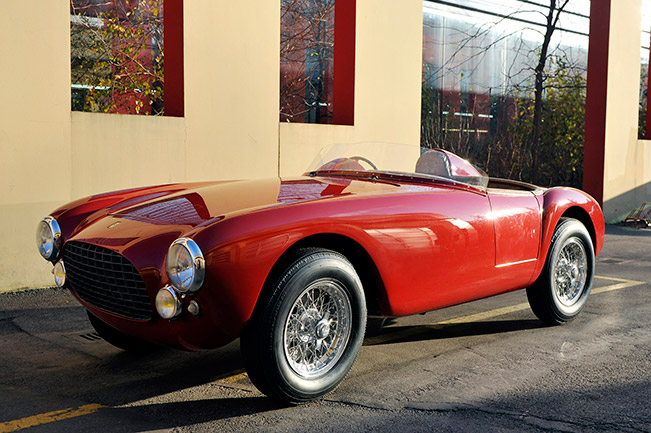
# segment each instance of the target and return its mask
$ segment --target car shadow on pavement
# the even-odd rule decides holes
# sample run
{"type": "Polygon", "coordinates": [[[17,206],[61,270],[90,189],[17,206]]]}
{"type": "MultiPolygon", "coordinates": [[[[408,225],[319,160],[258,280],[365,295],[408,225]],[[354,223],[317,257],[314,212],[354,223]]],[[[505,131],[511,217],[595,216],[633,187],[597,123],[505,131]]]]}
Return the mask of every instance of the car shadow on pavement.
{"type": "Polygon", "coordinates": [[[103,387],[98,383],[93,386],[85,386],[86,392],[85,398],[113,406],[123,405],[157,396],[176,392],[216,382],[221,378],[242,369],[243,363],[236,345],[232,344],[225,348],[204,352],[186,352],[163,348],[144,354],[119,352],[98,361],[92,368],[99,376],[97,380],[103,382],[103,387]]]}
{"type": "MultiPolygon", "coordinates": [[[[234,385],[223,383],[221,379],[244,369],[238,340],[214,351],[190,352],[160,347],[146,353],[128,352],[114,347],[94,334],[83,308],[65,306],[57,308],[11,309],[0,311],[0,367],[5,372],[0,379],[0,388],[23,390],[24,396],[35,395],[42,407],[43,412],[61,408],[62,401],[75,401],[95,403],[105,406],[126,406],[176,392],[193,393],[195,387],[218,385],[214,389],[231,388],[231,393],[246,397],[253,392],[263,400],[272,401],[261,396],[247,378],[234,385]]],[[[8,411],[0,408],[0,422],[29,415],[38,411],[8,411]]],[[[7,394],[0,397],[0,406],[15,399],[7,394]]],[[[29,295],[42,296],[38,293],[29,295]]],[[[217,397],[224,396],[217,392],[217,397]]],[[[28,403],[31,398],[25,397],[28,403]]]]}
{"type": "Polygon", "coordinates": [[[99,425],[110,426],[106,431],[116,433],[142,431],[177,431],[181,429],[190,427],[193,432],[197,425],[219,422],[221,420],[234,420],[241,427],[233,431],[247,431],[242,425],[246,423],[246,417],[250,416],[254,419],[257,414],[278,410],[284,408],[270,399],[260,396],[254,397],[198,398],[194,400],[159,402],[138,402],[134,404],[102,408],[91,420],[84,417],[62,421],[57,424],[59,431],[82,431],[92,429],[99,425]]]}
{"type": "Polygon", "coordinates": [[[178,401],[152,404],[130,407],[114,408],[109,410],[116,412],[116,416],[139,418],[146,414],[149,421],[147,429],[164,429],[199,424],[205,422],[213,422],[223,419],[236,418],[286,408],[273,400],[262,396],[256,397],[219,398],[209,399],[202,399],[190,401],[178,401]],[[159,419],[155,425],[151,425],[151,420],[159,419]],[[165,416],[155,416],[161,413],[165,416]]]}
{"type": "Polygon", "coordinates": [[[452,338],[475,336],[481,336],[542,328],[547,327],[544,323],[536,319],[527,319],[523,320],[502,320],[473,322],[453,324],[437,324],[406,326],[393,326],[382,329],[368,336],[364,344],[366,346],[430,340],[438,340],[452,338]]]}

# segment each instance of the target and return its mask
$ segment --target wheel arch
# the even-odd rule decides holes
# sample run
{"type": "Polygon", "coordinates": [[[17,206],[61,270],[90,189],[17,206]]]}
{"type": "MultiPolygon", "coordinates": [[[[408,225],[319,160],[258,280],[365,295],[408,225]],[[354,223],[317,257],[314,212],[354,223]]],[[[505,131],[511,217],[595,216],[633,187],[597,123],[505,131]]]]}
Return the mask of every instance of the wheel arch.
{"type": "Polygon", "coordinates": [[[344,235],[333,233],[321,233],[311,235],[301,239],[290,246],[285,251],[275,262],[265,281],[254,310],[254,315],[259,306],[264,303],[284,270],[288,266],[298,250],[309,248],[319,248],[331,250],[343,255],[350,261],[361,280],[366,299],[367,309],[370,315],[377,315],[386,310],[388,304],[385,288],[380,274],[374,261],[364,247],[356,241],[344,235]]]}
{"type": "MultiPolygon", "coordinates": [[[[573,188],[563,187],[557,187],[547,190],[544,195],[543,214],[543,234],[545,241],[543,246],[548,246],[554,231],[559,222],[562,217],[570,217],[578,220],[584,224],[590,235],[595,251],[595,256],[598,255],[603,245],[605,226],[602,212],[600,206],[593,198],[581,191],[573,188]]],[[[546,255],[546,248],[543,248],[544,252],[546,255]]]]}
{"type": "Polygon", "coordinates": [[[574,218],[583,224],[588,232],[593,245],[595,257],[599,254],[603,245],[605,228],[602,210],[594,199],[580,190],[564,187],[548,188],[543,197],[543,212],[541,250],[537,267],[530,283],[536,280],[540,274],[547,259],[551,239],[557,226],[563,217],[574,218]]]}
{"type": "MultiPolygon", "coordinates": [[[[563,212],[560,218],[572,218],[577,220],[581,222],[586,228],[589,234],[593,244],[593,245],[596,250],[597,240],[596,233],[594,224],[588,213],[582,207],[576,206],[572,206],[563,212]]],[[[561,219],[559,218],[556,222],[555,227],[559,224],[561,219]]]]}

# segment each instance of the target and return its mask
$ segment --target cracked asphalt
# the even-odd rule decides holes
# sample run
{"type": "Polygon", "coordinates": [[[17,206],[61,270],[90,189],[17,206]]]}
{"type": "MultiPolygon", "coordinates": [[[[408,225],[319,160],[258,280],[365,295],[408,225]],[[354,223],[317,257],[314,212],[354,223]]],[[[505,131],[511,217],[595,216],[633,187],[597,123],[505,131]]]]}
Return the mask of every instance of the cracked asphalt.
{"type": "Polygon", "coordinates": [[[562,327],[544,327],[527,308],[517,307],[526,301],[525,292],[521,291],[394,321],[368,338],[356,364],[344,383],[324,400],[296,407],[280,407],[257,391],[243,373],[238,342],[211,352],[191,353],[163,349],[147,355],[135,355],[119,351],[95,336],[82,307],[66,291],[55,289],[31,290],[0,295],[0,433],[25,429],[36,432],[105,431],[242,432],[246,431],[295,432],[379,431],[426,432],[651,432],[651,231],[609,225],[604,250],[597,261],[595,286],[584,312],[574,321],[562,327]]]}

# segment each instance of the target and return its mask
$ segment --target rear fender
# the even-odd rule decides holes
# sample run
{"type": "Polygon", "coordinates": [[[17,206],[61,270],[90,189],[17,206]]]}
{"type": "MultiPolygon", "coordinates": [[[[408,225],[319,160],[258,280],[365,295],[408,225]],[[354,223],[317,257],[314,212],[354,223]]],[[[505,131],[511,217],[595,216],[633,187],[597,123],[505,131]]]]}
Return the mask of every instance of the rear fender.
{"type": "Polygon", "coordinates": [[[602,211],[599,205],[591,196],[577,189],[565,187],[550,188],[538,199],[542,201],[543,212],[541,250],[539,256],[543,260],[539,260],[530,284],[538,278],[544,266],[554,231],[562,217],[571,217],[577,219],[583,223],[590,234],[594,245],[595,256],[599,254],[603,246],[605,229],[605,225],[602,211]]]}

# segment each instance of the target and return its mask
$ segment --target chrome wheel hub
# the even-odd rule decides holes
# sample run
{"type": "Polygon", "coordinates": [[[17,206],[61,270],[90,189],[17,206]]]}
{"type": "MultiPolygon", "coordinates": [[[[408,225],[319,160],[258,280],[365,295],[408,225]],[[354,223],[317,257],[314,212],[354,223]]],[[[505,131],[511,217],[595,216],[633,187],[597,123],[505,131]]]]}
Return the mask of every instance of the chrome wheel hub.
{"type": "Polygon", "coordinates": [[[588,269],[587,254],[583,245],[577,238],[571,238],[563,247],[558,257],[554,270],[554,274],[552,282],[555,295],[561,304],[568,307],[574,305],[579,299],[585,287],[588,269]]]}
{"type": "Polygon", "coordinates": [[[317,339],[323,340],[323,339],[327,338],[330,332],[330,321],[328,320],[321,320],[316,326],[316,335],[317,339]]]}
{"type": "Polygon", "coordinates": [[[316,325],[319,320],[318,312],[314,309],[310,309],[302,313],[298,321],[298,326],[296,330],[296,335],[302,342],[306,343],[315,340],[315,334],[313,331],[316,325]]]}
{"type": "Polygon", "coordinates": [[[327,278],[316,281],[306,288],[298,297],[291,308],[285,324],[284,335],[284,354],[289,365],[298,375],[309,378],[321,375],[333,368],[344,352],[350,337],[352,314],[352,310],[349,298],[341,284],[336,280],[327,278]]]}

